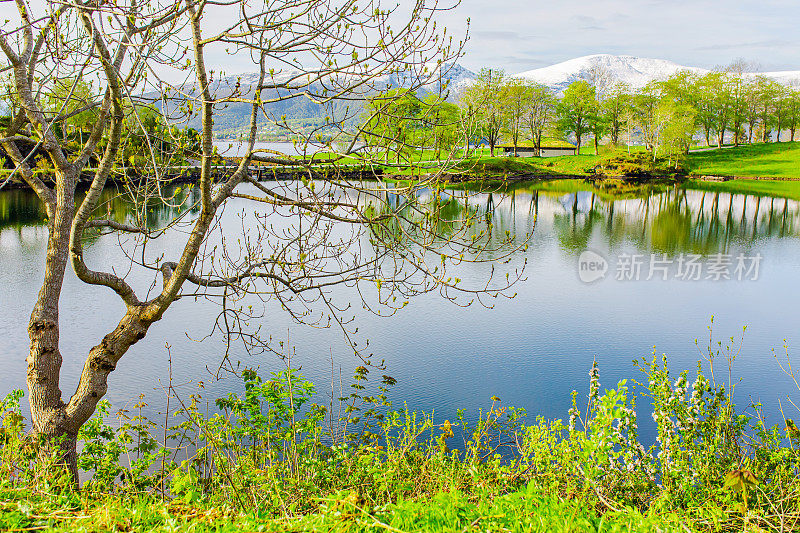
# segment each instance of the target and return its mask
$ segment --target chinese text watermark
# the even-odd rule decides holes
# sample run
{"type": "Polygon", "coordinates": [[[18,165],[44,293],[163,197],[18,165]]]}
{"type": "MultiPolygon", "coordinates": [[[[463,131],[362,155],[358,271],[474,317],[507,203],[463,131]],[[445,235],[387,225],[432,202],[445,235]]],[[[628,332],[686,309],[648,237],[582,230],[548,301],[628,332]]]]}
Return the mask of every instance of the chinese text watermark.
{"type": "Polygon", "coordinates": [[[578,259],[578,272],[581,282],[590,283],[603,279],[611,273],[617,281],[665,280],[698,281],[704,280],[711,281],[733,280],[740,281],[756,281],[759,277],[762,258],[761,254],[749,255],[743,253],[733,254],[718,253],[707,256],[696,254],[681,254],[672,258],[665,254],[620,254],[613,263],[600,254],[591,250],[585,250],[578,259]]]}

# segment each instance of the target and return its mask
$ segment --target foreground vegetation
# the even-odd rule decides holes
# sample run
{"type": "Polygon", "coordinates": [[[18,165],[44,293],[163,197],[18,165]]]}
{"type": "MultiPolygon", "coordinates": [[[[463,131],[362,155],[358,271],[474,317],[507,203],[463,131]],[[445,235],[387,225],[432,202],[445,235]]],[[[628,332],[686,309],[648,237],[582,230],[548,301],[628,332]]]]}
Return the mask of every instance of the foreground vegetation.
{"type": "Polygon", "coordinates": [[[386,395],[394,380],[387,376],[375,387],[366,368],[359,367],[349,393],[326,408],[312,403],[315,389],[294,370],[280,371],[264,382],[253,370],[243,372],[245,393],[215,400],[218,414],[207,416],[207,403],[198,395],[183,399],[171,389],[171,399],[180,407],[167,430],[139,414],[121,412],[111,427],[108,403],[81,431],[80,467],[91,476],[77,492],[57,467],[35,462],[37,444],[26,437],[19,392],[3,400],[3,445],[0,451],[0,529],[82,531],[587,531],[800,531],[800,433],[790,419],[785,428],[765,426],[760,406],[737,407],[733,401],[734,384],[715,381],[714,364],[733,362],[732,350],[707,353],[710,376],[669,373],[666,356],[638,360],[642,378],[601,392],[597,364],[590,371],[588,402],[581,408],[575,391],[568,421],[527,420],[525,411],[503,406],[495,396],[488,411],[472,418],[460,412],[457,421],[436,421],[429,415],[392,409],[386,395]],[[652,447],[645,446],[639,436],[636,400],[651,402],[657,437],[652,447]]]}

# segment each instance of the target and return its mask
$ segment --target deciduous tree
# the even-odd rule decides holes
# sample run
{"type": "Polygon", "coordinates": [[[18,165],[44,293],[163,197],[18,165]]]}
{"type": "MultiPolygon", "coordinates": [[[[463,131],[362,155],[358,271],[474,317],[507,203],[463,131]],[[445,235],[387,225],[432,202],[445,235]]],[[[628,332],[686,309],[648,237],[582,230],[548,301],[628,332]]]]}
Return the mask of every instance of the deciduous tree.
{"type": "Polygon", "coordinates": [[[487,142],[489,146],[491,156],[494,156],[495,147],[499,143],[502,130],[505,123],[506,111],[500,96],[505,80],[505,73],[501,70],[496,70],[484,68],[480,72],[473,84],[465,90],[461,100],[462,106],[467,110],[468,120],[474,122],[476,137],[487,142]]]}
{"type": "Polygon", "coordinates": [[[549,130],[554,126],[556,118],[557,100],[555,96],[549,88],[541,84],[535,83],[530,83],[529,87],[530,93],[530,98],[529,105],[523,117],[523,121],[528,139],[533,143],[536,155],[539,156],[541,152],[542,140],[545,132],[549,130]]]}
{"type": "MultiPolygon", "coordinates": [[[[17,168],[0,185],[19,176],[35,191],[46,209],[49,236],[42,285],[30,317],[27,377],[32,428],[48,451],[58,452],[77,480],[76,437],[108,390],[108,378],[119,363],[183,294],[200,296],[220,302],[220,321],[230,351],[237,340],[244,351],[270,350],[269,338],[250,325],[269,306],[286,310],[297,320],[339,325],[356,353],[368,361],[371,355],[353,340],[346,302],[335,302],[329,288],[339,284],[377,289],[376,303],[363,296],[363,305],[394,311],[413,294],[435,290],[449,298],[495,291],[495,285],[467,288],[447,275],[448,266],[487,243],[486,235],[465,219],[448,224],[446,233],[415,195],[416,187],[395,189],[401,203],[389,203],[380,181],[369,186],[336,173],[339,162],[369,162],[362,152],[360,132],[348,131],[366,96],[391,77],[402,77],[409,92],[430,84],[438,74],[431,67],[457,58],[460,46],[434,27],[440,6],[419,0],[402,10],[387,9],[377,1],[277,0],[269,3],[188,1],[48,2],[31,9],[24,0],[17,0],[15,22],[7,22],[0,33],[0,46],[14,77],[14,95],[20,102],[0,141],[17,168]],[[199,112],[199,176],[183,205],[169,188],[170,163],[151,165],[126,184],[125,197],[132,207],[126,221],[108,219],[100,198],[105,186],[122,172],[118,163],[126,108],[137,114],[140,96],[153,93],[171,127],[199,112]],[[66,327],[79,327],[80,317],[61,320],[59,302],[67,266],[86,284],[104,287],[118,296],[123,308],[117,324],[85,354],[62,354],[60,339],[66,327]],[[255,148],[260,118],[291,131],[292,124],[271,115],[266,104],[288,100],[311,100],[327,113],[328,151],[325,177],[313,153],[299,159],[255,148]],[[218,168],[212,136],[215,108],[236,103],[250,106],[241,159],[218,168]],[[66,150],[54,127],[70,118],[69,104],[79,80],[92,80],[93,98],[82,96],[94,113],[94,125],[77,153],[66,150]],[[227,50],[250,60],[256,73],[249,86],[221,83],[208,58],[227,50]],[[108,234],[124,250],[124,264],[85,255],[84,242],[108,234]],[[250,171],[254,162],[296,167],[302,180],[262,183],[250,171]],[[19,145],[31,141],[46,152],[55,170],[49,180],[34,172],[19,145]],[[61,396],[62,357],[86,358],[77,387],[69,397],[61,396]],[[244,213],[250,224],[223,228],[221,212],[232,201],[253,203],[244,213]],[[145,207],[157,202],[180,212],[163,227],[149,226],[145,207]],[[77,183],[94,153],[100,152],[85,195],[76,195],[77,183]],[[156,254],[154,242],[171,232],[183,243],[156,254]],[[59,102],[46,100],[47,95],[63,95],[59,102]],[[53,90],[59,82],[67,91],[53,90]]],[[[154,161],[149,141],[144,154],[154,161]]],[[[175,153],[173,161],[181,162],[185,153],[175,153]]]]}
{"type": "Polygon", "coordinates": [[[576,153],[580,154],[583,135],[592,131],[592,122],[597,115],[598,105],[595,90],[590,84],[584,81],[575,81],[567,88],[558,106],[558,127],[565,134],[574,136],[576,140],[576,153]]]}

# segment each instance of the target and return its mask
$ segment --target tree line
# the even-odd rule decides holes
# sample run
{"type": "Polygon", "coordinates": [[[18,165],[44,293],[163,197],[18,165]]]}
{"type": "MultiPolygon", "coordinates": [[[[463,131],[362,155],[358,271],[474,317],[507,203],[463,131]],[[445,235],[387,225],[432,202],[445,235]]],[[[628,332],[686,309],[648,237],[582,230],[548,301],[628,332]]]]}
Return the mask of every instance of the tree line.
{"type": "Polygon", "coordinates": [[[482,69],[474,82],[461,93],[454,104],[439,95],[420,96],[410,91],[397,89],[376,95],[368,101],[362,118],[365,144],[369,150],[382,154],[386,162],[411,161],[411,154],[433,148],[435,153],[485,143],[494,157],[496,147],[504,143],[513,146],[515,156],[521,146],[532,146],[537,156],[548,137],[575,143],[577,154],[589,140],[597,154],[600,144],[623,145],[643,145],[653,157],[665,157],[677,164],[693,145],[721,146],[729,142],[737,146],[743,143],[794,141],[800,121],[800,87],[788,87],[766,77],[744,72],[741,66],[735,65],[727,69],[703,74],[681,71],[665,80],[651,82],[640,88],[633,88],[623,83],[610,83],[610,74],[599,69],[590,72],[589,79],[574,81],[560,95],[543,84],[507,75],[502,70],[482,69]]]}
{"type": "Polygon", "coordinates": [[[800,88],[784,86],[764,76],[749,74],[735,68],[702,74],[680,71],[664,81],[653,81],[638,90],[622,83],[611,84],[607,73],[597,71],[590,73],[589,80],[575,81],[559,96],[541,83],[507,76],[502,71],[483,69],[475,83],[464,91],[459,104],[477,123],[475,135],[489,145],[491,153],[500,142],[507,142],[516,148],[524,141],[531,142],[538,152],[544,135],[573,140],[579,152],[587,136],[592,139],[596,152],[601,142],[636,144],[643,144],[652,154],[677,158],[700,140],[709,146],[731,142],[737,146],[743,143],[779,141],[787,138],[794,142],[800,120],[800,88]]]}

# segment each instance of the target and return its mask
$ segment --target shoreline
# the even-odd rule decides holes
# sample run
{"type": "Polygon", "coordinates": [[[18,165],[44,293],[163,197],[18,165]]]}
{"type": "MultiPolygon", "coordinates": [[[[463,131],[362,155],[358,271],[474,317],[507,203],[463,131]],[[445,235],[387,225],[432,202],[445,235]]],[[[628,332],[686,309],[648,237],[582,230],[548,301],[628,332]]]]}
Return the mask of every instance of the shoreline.
{"type": "MultiPolygon", "coordinates": [[[[800,182],[800,177],[793,177],[709,175],[651,175],[645,176],[565,174],[541,174],[525,173],[494,176],[490,175],[478,176],[466,174],[443,173],[438,180],[443,183],[464,184],[495,183],[499,182],[510,183],[540,182],[569,180],[582,180],[593,183],[601,183],[605,181],[623,181],[629,184],[672,183],[682,183],[690,180],[709,183],[754,182],[774,182],[779,183],[800,182]]],[[[366,169],[362,168],[349,170],[340,168],[336,171],[342,179],[350,179],[404,181],[413,181],[432,178],[436,174],[428,173],[419,175],[399,174],[390,174],[379,168],[366,169]]],[[[301,170],[287,170],[283,167],[277,171],[266,165],[255,165],[251,171],[258,181],[287,181],[300,178],[301,170]]],[[[180,184],[195,183],[199,180],[199,167],[182,167],[173,173],[162,177],[161,180],[170,184],[180,184]]],[[[145,178],[127,168],[125,176],[109,177],[106,186],[119,185],[128,182],[138,182],[145,178]]],[[[30,186],[22,180],[15,179],[4,185],[0,190],[31,190],[30,186]]],[[[93,176],[92,172],[84,172],[79,179],[78,186],[87,186],[91,183],[93,176]]],[[[225,166],[214,174],[223,174],[233,167],[225,166]]],[[[47,185],[53,186],[54,179],[42,178],[47,185]]]]}

